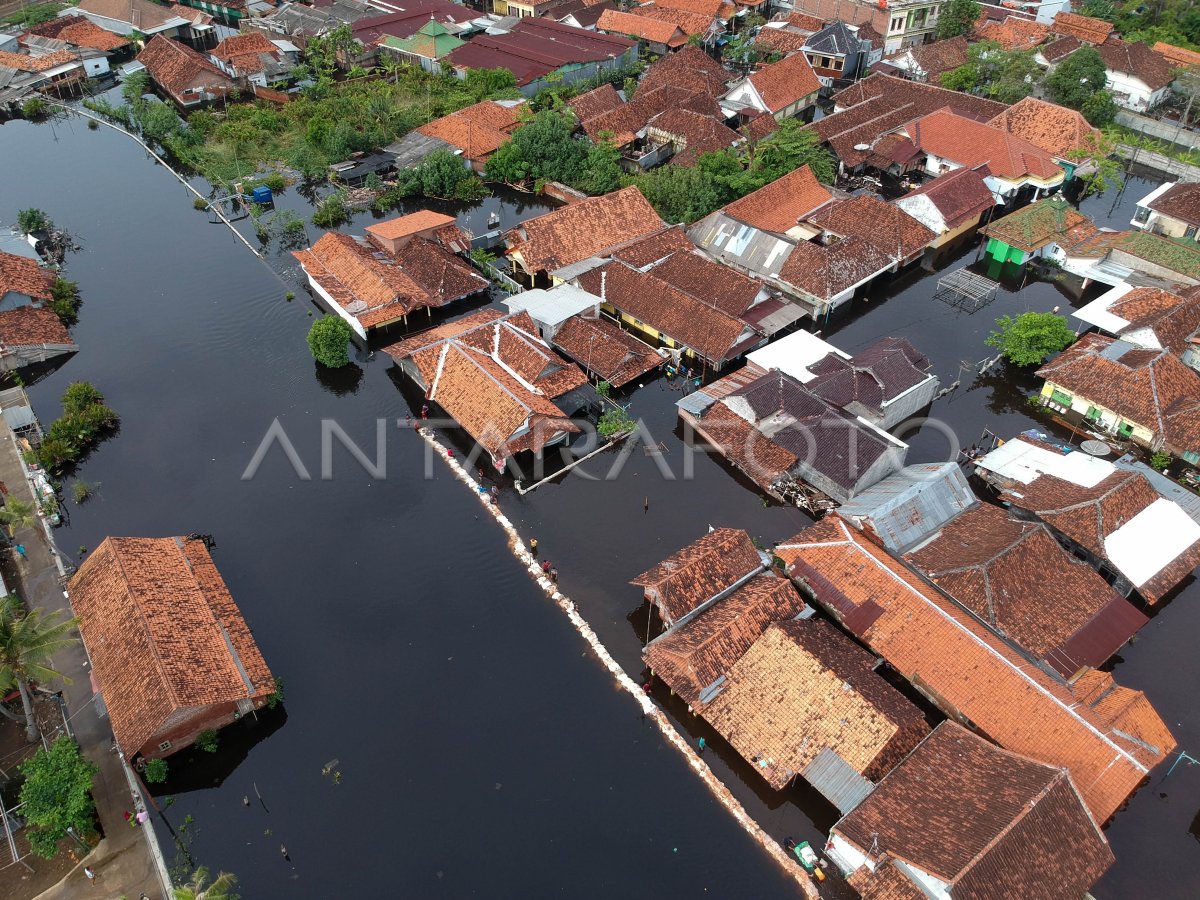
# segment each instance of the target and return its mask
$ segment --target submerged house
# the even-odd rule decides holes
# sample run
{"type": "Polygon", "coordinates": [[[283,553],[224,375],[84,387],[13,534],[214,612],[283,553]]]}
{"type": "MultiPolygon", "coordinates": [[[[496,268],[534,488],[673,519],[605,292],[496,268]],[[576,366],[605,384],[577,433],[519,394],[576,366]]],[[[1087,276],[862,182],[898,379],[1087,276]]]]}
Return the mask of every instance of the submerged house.
{"type": "Polygon", "coordinates": [[[228,75],[204,56],[187,46],[160,34],[153,36],[138,56],[137,61],[142,63],[157,87],[183,111],[198,108],[228,95],[239,88],[236,79],[228,75]]]}
{"type": "Polygon", "coordinates": [[[1023,98],[990,121],[989,125],[1028,142],[1050,154],[1055,164],[1063,169],[1068,181],[1076,175],[1094,171],[1095,165],[1088,157],[1099,152],[1100,131],[1090,125],[1078,111],[1030,96],[1023,98]]]}
{"type": "Polygon", "coordinates": [[[409,226],[402,218],[372,226],[376,231],[366,240],[335,232],[327,232],[311,248],[293,253],[307,276],[310,288],[329,310],[347,321],[358,336],[365,339],[370,332],[407,319],[410,314],[422,310],[431,314],[432,309],[479,294],[489,288],[489,281],[438,242],[419,235],[419,231],[401,235],[409,226]]]}
{"type": "Polygon", "coordinates": [[[1177,293],[1157,288],[1138,287],[1123,282],[1071,314],[1073,318],[1142,349],[1168,349],[1180,355],[1183,361],[1194,368],[1198,366],[1195,337],[1200,331],[1200,290],[1192,287],[1177,293]]]}
{"type": "Polygon", "coordinates": [[[580,430],[569,418],[595,394],[587,385],[587,376],[577,367],[558,356],[538,335],[537,329],[527,312],[505,315],[494,309],[485,309],[382,348],[425,393],[426,398],[442,407],[490,456],[496,468],[502,470],[509,459],[526,450],[540,455],[545,448],[564,441],[580,430]]]}
{"type": "MultiPolygon", "coordinates": [[[[463,159],[465,164],[476,171],[481,172],[490,156],[507,141],[518,127],[527,111],[524,100],[486,100],[420,126],[412,134],[442,142],[463,159]]],[[[393,146],[403,146],[409,139],[405,138],[388,149],[396,156],[393,146]]]]}
{"type": "Polygon", "coordinates": [[[1157,187],[1137,202],[1136,212],[1130,224],[1146,232],[1178,238],[1196,239],[1200,223],[1200,184],[1188,182],[1168,182],[1157,187]]]}
{"type": "Polygon", "coordinates": [[[747,110],[770,114],[777,121],[803,115],[814,107],[822,84],[805,54],[796,53],[768,65],[734,83],[721,101],[724,106],[741,114],[747,110]]]}
{"type": "Polygon", "coordinates": [[[0,370],[10,370],[65,354],[75,352],[78,348],[60,319],[51,306],[55,276],[35,259],[0,251],[0,370]]]}
{"type": "Polygon", "coordinates": [[[1146,475],[1075,450],[1025,435],[1005,442],[975,461],[976,471],[1017,514],[1044,523],[1067,548],[1091,564],[1120,593],[1138,592],[1150,605],[1158,602],[1200,565],[1200,524],[1171,497],[1162,495],[1146,475]]]}
{"type": "Polygon", "coordinates": [[[976,506],[979,502],[957,463],[948,462],[939,464],[918,464],[910,465],[880,481],[838,508],[837,515],[891,551],[901,553],[926,542],[954,517],[976,506]]]}
{"type": "Polygon", "coordinates": [[[896,200],[895,205],[933,232],[936,237],[928,244],[931,251],[956,241],[971,232],[994,206],[996,201],[985,179],[986,165],[978,168],[960,168],[939,176],[896,200]]]}
{"type": "Polygon", "coordinates": [[[864,898],[902,900],[931,897],[947,898],[1018,897],[1028,900],[1082,900],[1114,861],[1112,850],[1067,770],[1006,751],[952,722],[943,722],[854,809],[833,826],[825,851],[864,898]]]}
{"type": "Polygon", "coordinates": [[[146,538],[106,538],[82,564],[67,587],[92,669],[92,677],[109,718],[117,745],[127,759],[167,757],[191,745],[202,731],[220,728],[262,707],[276,690],[275,681],[203,540],[190,537],[146,538]]]}
{"type": "Polygon", "coordinates": [[[944,525],[932,538],[908,552],[904,557],[934,583],[996,631],[1070,680],[1087,667],[1102,667],[1149,619],[1105,583],[1090,565],[1065,552],[1047,526],[1022,519],[986,503],[965,511],[944,525]]]}
{"type": "Polygon", "coordinates": [[[744,653],[698,711],[756,770],[775,791],[785,788],[797,777],[804,778],[843,812],[849,811],[871,792],[873,785],[911,751],[929,731],[921,710],[875,672],[875,657],[826,621],[810,618],[772,624],[744,653]]]}
{"type": "Polygon", "coordinates": [[[836,516],[829,516],[775,548],[807,600],[815,601],[950,718],[995,740],[1002,748],[1046,764],[1067,769],[1096,822],[1105,823],[1176,746],[1175,739],[1144,695],[1115,684],[1111,674],[1087,669],[1071,682],[1042,668],[898,558],[836,516]]]}

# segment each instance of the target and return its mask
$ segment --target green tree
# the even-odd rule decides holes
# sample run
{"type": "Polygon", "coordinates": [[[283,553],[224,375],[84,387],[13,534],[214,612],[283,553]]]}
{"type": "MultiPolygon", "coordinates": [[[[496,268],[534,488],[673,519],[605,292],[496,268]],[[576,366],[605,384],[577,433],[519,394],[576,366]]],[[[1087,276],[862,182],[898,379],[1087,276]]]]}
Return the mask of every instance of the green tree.
{"type": "Polygon", "coordinates": [[[510,138],[486,162],[485,173],[489,179],[516,184],[532,180],[540,182],[555,181],[570,183],[582,168],[588,153],[587,144],[572,137],[575,127],[575,115],[568,110],[560,111],[547,109],[539,112],[526,124],[516,130],[510,138]]]}
{"type": "Polygon", "coordinates": [[[509,69],[469,69],[464,80],[465,88],[477,102],[490,98],[499,99],[509,98],[514,99],[520,96],[516,83],[515,75],[509,69]]]}
{"type": "Polygon", "coordinates": [[[804,165],[808,165],[816,179],[824,184],[832,184],[835,176],[835,164],[833,156],[821,146],[820,139],[815,131],[805,127],[795,119],[786,119],[779,129],[759,143],[755,149],[750,170],[760,182],[756,187],[767,184],[804,165]]]}
{"type": "Polygon", "coordinates": [[[1114,120],[1119,109],[1110,93],[1106,90],[1099,90],[1092,94],[1082,105],[1080,111],[1090,124],[1099,129],[1111,124],[1114,120]]]}
{"type": "Polygon", "coordinates": [[[475,177],[466,167],[462,159],[449,150],[439,149],[428,155],[415,170],[420,183],[420,192],[429,197],[450,199],[456,197],[459,185],[463,182],[475,177]]]}
{"type": "Polygon", "coordinates": [[[3,507],[0,507],[0,522],[7,526],[9,536],[13,537],[17,531],[32,527],[35,517],[35,507],[33,503],[21,500],[14,496],[9,496],[3,507]]]}
{"type": "Polygon", "coordinates": [[[636,185],[663,220],[669,223],[691,223],[714,211],[728,202],[726,190],[710,175],[701,168],[666,165],[634,178],[631,182],[636,185]]]}
{"type": "Polygon", "coordinates": [[[611,192],[619,187],[622,173],[620,165],[620,154],[615,145],[608,135],[603,135],[601,140],[588,150],[581,173],[573,179],[573,186],[590,195],[597,196],[611,192]]]}
{"type": "Polygon", "coordinates": [[[941,9],[936,30],[937,39],[944,39],[951,38],[968,33],[972,28],[979,17],[981,10],[979,3],[974,0],[949,0],[941,9]]]}
{"type": "Polygon", "coordinates": [[[353,333],[351,326],[341,317],[334,315],[326,315],[312,324],[306,341],[315,360],[328,368],[337,368],[347,365],[349,361],[348,347],[353,333]]]}
{"type": "Polygon", "coordinates": [[[80,302],[79,292],[77,283],[57,276],[51,289],[52,297],[51,306],[62,322],[68,325],[75,323],[80,302]]]}
{"type": "Polygon", "coordinates": [[[19,209],[17,216],[17,226],[25,235],[30,235],[36,232],[48,232],[53,230],[53,222],[43,210],[36,208],[19,209]]]}
{"type": "Polygon", "coordinates": [[[143,773],[147,783],[152,784],[165,782],[168,776],[169,766],[167,760],[160,758],[154,758],[146,761],[144,767],[143,773]]]}
{"type": "Polygon", "coordinates": [[[59,842],[68,835],[68,828],[77,835],[87,835],[93,831],[95,808],[91,793],[92,783],[98,769],[81,754],[77,744],[65,735],[59,737],[48,750],[43,749],[18,767],[25,778],[20,791],[21,811],[30,826],[28,837],[33,852],[49,860],[57,855],[59,842]]]}
{"type": "Polygon", "coordinates": [[[103,394],[92,384],[87,382],[74,382],[69,384],[63,395],[62,404],[64,415],[78,415],[95,406],[104,402],[103,394]]]}
{"type": "Polygon", "coordinates": [[[1060,63],[1052,74],[1046,79],[1045,86],[1050,97],[1055,103],[1080,111],[1085,103],[1095,92],[1105,89],[1106,67],[1098,52],[1093,47],[1085,46],[1077,50],[1060,63]]]}
{"type": "MultiPolygon", "coordinates": [[[[29,742],[37,741],[39,732],[34,715],[30,690],[31,681],[46,684],[58,679],[70,681],[50,666],[53,655],[75,643],[77,639],[71,634],[77,623],[75,619],[66,619],[61,609],[47,613],[40,609],[26,612],[19,598],[12,594],[0,599],[0,691],[6,693],[15,687],[19,690],[25,714],[26,737],[29,742]]],[[[10,498],[9,505],[15,502],[10,498]]]]}
{"type": "Polygon", "coordinates": [[[1006,315],[996,319],[997,330],[986,339],[986,344],[999,350],[1012,363],[1019,366],[1039,365],[1052,355],[1073,343],[1076,337],[1066,317],[1052,313],[1026,312],[1014,317],[1006,315]]]}
{"type": "Polygon", "coordinates": [[[967,63],[941,76],[941,85],[949,89],[981,94],[1001,102],[1011,104],[1030,94],[1041,79],[1042,73],[1031,52],[1005,51],[1001,45],[993,41],[983,41],[970,46],[967,63]]]}
{"type": "Polygon", "coordinates": [[[239,900],[239,895],[231,891],[236,884],[238,879],[232,873],[220,872],[212,882],[208,884],[209,872],[205,867],[200,867],[194,872],[190,881],[185,884],[173,887],[173,894],[174,900],[239,900]]]}

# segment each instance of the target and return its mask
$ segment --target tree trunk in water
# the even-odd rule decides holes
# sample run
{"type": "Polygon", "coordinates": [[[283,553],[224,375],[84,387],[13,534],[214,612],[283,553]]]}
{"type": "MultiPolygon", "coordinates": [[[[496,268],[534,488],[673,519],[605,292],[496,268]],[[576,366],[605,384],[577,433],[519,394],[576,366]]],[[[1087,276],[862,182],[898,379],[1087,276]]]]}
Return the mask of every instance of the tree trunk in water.
{"type": "Polygon", "coordinates": [[[34,715],[33,707],[27,683],[23,680],[19,680],[18,683],[26,718],[26,740],[30,743],[36,742],[38,738],[38,730],[34,715]]]}

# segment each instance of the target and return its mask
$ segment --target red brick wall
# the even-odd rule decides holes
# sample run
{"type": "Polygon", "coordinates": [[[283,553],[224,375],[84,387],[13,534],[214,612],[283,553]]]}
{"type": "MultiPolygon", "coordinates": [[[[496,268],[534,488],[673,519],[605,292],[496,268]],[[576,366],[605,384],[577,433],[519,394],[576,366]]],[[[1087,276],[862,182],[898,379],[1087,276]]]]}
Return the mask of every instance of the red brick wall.
{"type": "MultiPolygon", "coordinates": [[[[152,758],[167,757],[191,745],[200,733],[208,729],[217,730],[235,721],[236,703],[230,702],[198,708],[181,721],[170,724],[150,737],[140,751],[140,755],[148,759],[152,758]],[[158,750],[160,744],[169,740],[172,745],[169,750],[163,751],[158,750]]],[[[256,708],[261,708],[263,701],[256,702],[256,708]]]]}

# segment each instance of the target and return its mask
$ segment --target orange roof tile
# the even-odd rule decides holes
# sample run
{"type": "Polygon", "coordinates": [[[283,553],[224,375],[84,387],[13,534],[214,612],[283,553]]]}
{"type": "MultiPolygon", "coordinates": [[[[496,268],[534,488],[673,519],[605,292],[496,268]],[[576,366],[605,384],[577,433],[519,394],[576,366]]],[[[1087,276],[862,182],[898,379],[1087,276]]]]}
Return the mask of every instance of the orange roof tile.
{"type": "Polygon", "coordinates": [[[52,309],[26,305],[0,312],[0,352],[7,348],[48,344],[72,345],[74,343],[58,315],[52,309]]]}
{"type": "Polygon", "coordinates": [[[1063,172],[1046,151],[1025,140],[977,121],[960,116],[947,108],[928,114],[905,129],[913,143],[922,150],[960,165],[972,168],[987,163],[992,174],[1000,177],[1018,179],[1030,177],[1046,180],[1063,177],[1063,172]]]}
{"type": "Polygon", "coordinates": [[[745,577],[763,569],[762,559],[746,531],[730,528],[720,528],[710,531],[650,569],[631,580],[631,584],[643,587],[646,599],[656,606],[665,624],[670,626],[745,577]]]}
{"type": "Polygon", "coordinates": [[[1153,45],[1152,49],[1164,58],[1172,67],[1181,68],[1200,67],[1200,52],[1168,44],[1159,40],[1153,45]]]}
{"type": "Polygon", "coordinates": [[[719,17],[722,13],[725,0],[653,0],[653,4],[662,7],[684,11],[707,16],[714,19],[719,17]]]}
{"type": "Polygon", "coordinates": [[[784,788],[828,748],[851,768],[871,780],[882,776],[912,750],[928,732],[922,712],[874,672],[875,657],[824,620],[810,619],[774,624],[733,664],[717,696],[699,712],[777,790],[784,788]]]}
{"type": "Polygon", "coordinates": [[[67,26],[59,31],[57,38],[76,46],[105,51],[110,51],[122,48],[130,44],[130,39],[125,36],[109,31],[97,25],[85,17],[79,16],[77,21],[67,26]]]}
{"type": "Polygon", "coordinates": [[[806,56],[802,53],[797,53],[775,63],[768,65],[751,75],[749,79],[770,112],[777,113],[794,104],[818,93],[821,85],[806,56]]]}
{"type": "Polygon", "coordinates": [[[1055,16],[1050,30],[1056,34],[1072,36],[1082,41],[1098,45],[1104,43],[1112,33],[1114,28],[1113,23],[1100,19],[1089,17],[1068,12],[1058,12],[1055,16]]]}
{"type": "Polygon", "coordinates": [[[1101,136],[1099,130],[1090,126],[1085,118],[1077,111],[1033,97],[1025,97],[988,123],[991,127],[999,129],[1026,141],[1057,158],[1066,158],[1071,152],[1091,149],[1101,136]]]}
{"type": "Polygon", "coordinates": [[[606,249],[662,229],[665,225],[637,187],[631,186],[602,196],[592,197],[529,220],[506,234],[510,254],[519,255],[527,272],[552,271],[602,253],[606,249]]]}
{"type": "Polygon", "coordinates": [[[462,150],[465,157],[470,160],[482,160],[499,148],[519,125],[526,108],[524,104],[515,105],[493,101],[483,101],[419,127],[415,131],[426,136],[440,139],[462,150]]]}
{"type": "Polygon", "coordinates": [[[636,15],[646,18],[670,23],[679,27],[682,32],[689,37],[695,35],[705,35],[714,28],[712,17],[699,13],[695,13],[680,9],[676,9],[654,5],[635,7],[636,15]]]}
{"type": "Polygon", "coordinates": [[[990,20],[976,29],[976,37],[982,41],[994,41],[1007,51],[1024,51],[1033,49],[1042,43],[1050,34],[1050,27],[1031,20],[1015,16],[1010,16],[1002,22],[990,20]]]}
{"type": "Polygon", "coordinates": [[[365,231],[386,240],[393,240],[456,222],[455,217],[429,210],[420,210],[413,213],[396,217],[368,226],[365,231]]]}
{"type": "Polygon", "coordinates": [[[52,300],[52,289],[55,279],[54,273],[40,265],[34,260],[0,251],[0,299],[11,291],[41,300],[52,300]]]}
{"type": "Polygon", "coordinates": [[[723,95],[731,74],[699,47],[687,46],[677,52],[664,56],[649,66],[643,76],[638,88],[639,92],[670,86],[715,97],[723,95]]]}
{"type": "Polygon", "coordinates": [[[805,165],[724,207],[723,211],[731,217],[759,229],[776,233],[785,233],[833,198],[829,190],[816,179],[809,167],[805,165]]]}
{"type": "Polygon", "coordinates": [[[634,13],[627,13],[612,9],[605,9],[597,23],[597,29],[601,31],[628,36],[671,47],[678,47],[686,43],[687,35],[674,23],[641,16],[634,13]]]}
{"type": "Polygon", "coordinates": [[[153,36],[138,55],[137,60],[142,63],[155,82],[174,97],[181,99],[184,91],[201,83],[210,90],[231,89],[235,86],[234,81],[206,58],[190,48],[159,33],[153,36]]]}
{"type": "Polygon", "coordinates": [[[885,551],[835,517],[828,517],[775,548],[793,577],[805,582],[818,601],[851,631],[951,715],[962,715],[1007,749],[1051,765],[1067,768],[1096,820],[1104,823],[1139,785],[1151,769],[1175,748],[1175,742],[1153,710],[1136,702],[1141,694],[1112,685],[1106,694],[1077,695],[1065,682],[1042,671],[977,620],[885,551]],[[1115,723],[1127,713],[1132,732],[1115,723]]]}
{"type": "Polygon", "coordinates": [[[0,68],[8,68],[33,73],[43,72],[61,65],[78,62],[78,57],[74,52],[68,49],[62,49],[40,56],[0,51],[0,68]]]}
{"type": "Polygon", "coordinates": [[[139,752],[178,712],[245,699],[260,699],[275,691],[272,675],[204,544],[199,540],[183,538],[109,538],[105,539],[81,565],[69,583],[70,597],[118,745],[129,759],[139,752]]]}
{"type": "Polygon", "coordinates": [[[623,331],[618,326],[603,318],[590,318],[577,314],[566,320],[555,333],[553,339],[554,346],[570,356],[591,372],[618,388],[664,364],[665,360],[652,348],[623,331]]]}

